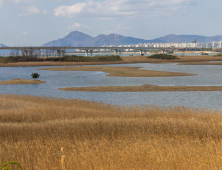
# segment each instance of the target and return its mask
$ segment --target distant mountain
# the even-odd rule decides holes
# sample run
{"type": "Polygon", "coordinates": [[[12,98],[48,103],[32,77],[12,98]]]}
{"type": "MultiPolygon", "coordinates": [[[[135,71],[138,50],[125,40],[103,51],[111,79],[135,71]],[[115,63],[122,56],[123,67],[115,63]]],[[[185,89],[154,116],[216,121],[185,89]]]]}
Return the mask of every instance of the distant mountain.
{"type": "Polygon", "coordinates": [[[57,40],[51,41],[43,45],[44,46],[64,46],[68,45],[73,46],[80,46],[78,47],[87,46],[95,46],[112,45],[131,44],[146,43],[161,42],[165,42],[163,41],[158,39],[152,40],[147,40],[130,37],[125,37],[121,35],[114,34],[106,35],[101,34],[96,37],[92,37],[86,34],[82,33],[78,31],[73,31],[63,38],[57,40]]]}
{"type": "Polygon", "coordinates": [[[43,45],[44,46],[66,46],[66,45],[82,47],[85,46],[93,46],[114,45],[124,45],[144,43],[155,43],[168,42],[179,43],[186,42],[190,42],[195,39],[199,42],[205,42],[222,41],[222,35],[214,36],[210,37],[197,35],[178,35],[172,34],[155,39],[151,40],[148,40],[131,37],[125,37],[121,35],[113,34],[107,35],[101,34],[95,37],[88,35],[78,31],[75,31],[71,32],[66,36],[57,40],[51,41],[43,45]]]}
{"type": "MultiPolygon", "coordinates": [[[[0,50],[0,55],[5,54],[10,54],[11,50],[0,50]]],[[[0,46],[3,47],[7,47],[7,46],[1,43],[0,46]]]]}
{"type": "Polygon", "coordinates": [[[77,31],[73,31],[63,38],[59,38],[61,39],[51,41],[43,45],[44,46],[68,46],[66,45],[75,46],[84,46],[84,43],[87,44],[94,38],[88,35],[77,31]]]}
{"type": "Polygon", "coordinates": [[[194,39],[196,39],[198,43],[199,42],[209,42],[218,41],[222,41],[222,36],[214,36],[210,37],[195,35],[177,35],[172,34],[162,37],[158,38],[158,40],[161,40],[167,42],[179,43],[186,42],[190,42],[194,39]]]}

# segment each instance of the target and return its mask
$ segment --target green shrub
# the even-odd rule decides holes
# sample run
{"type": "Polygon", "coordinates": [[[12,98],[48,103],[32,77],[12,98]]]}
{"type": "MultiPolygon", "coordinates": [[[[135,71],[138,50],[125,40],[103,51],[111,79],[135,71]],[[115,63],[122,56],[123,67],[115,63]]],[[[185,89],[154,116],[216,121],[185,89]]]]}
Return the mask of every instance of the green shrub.
{"type": "Polygon", "coordinates": [[[222,56],[222,53],[217,53],[216,57],[217,56],[222,56]]]}
{"type": "Polygon", "coordinates": [[[22,169],[21,165],[17,162],[13,161],[5,163],[0,167],[0,169],[5,170],[9,170],[10,169],[9,165],[17,165],[19,168],[19,170],[23,170],[22,169]]]}
{"type": "Polygon", "coordinates": [[[177,59],[179,58],[173,55],[163,54],[155,54],[151,56],[146,57],[149,58],[163,59],[177,59]]]}
{"type": "Polygon", "coordinates": [[[34,80],[35,78],[35,80],[39,78],[41,76],[37,73],[32,73],[32,75],[31,75],[34,80]]]}

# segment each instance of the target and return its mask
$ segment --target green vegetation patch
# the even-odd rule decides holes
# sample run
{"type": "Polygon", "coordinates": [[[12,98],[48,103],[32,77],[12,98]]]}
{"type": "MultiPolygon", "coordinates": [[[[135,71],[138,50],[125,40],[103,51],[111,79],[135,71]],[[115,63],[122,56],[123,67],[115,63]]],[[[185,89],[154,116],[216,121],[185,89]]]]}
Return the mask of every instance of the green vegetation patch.
{"type": "Polygon", "coordinates": [[[216,57],[217,56],[222,56],[222,53],[217,53],[216,57]]]}
{"type": "Polygon", "coordinates": [[[58,62],[56,61],[71,62],[98,62],[115,61],[119,61],[123,59],[121,57],[117,55],[105,56],[100,56],[88,57],[82,56],[70,55],[66,55],[68,56],[60,57],[42,57],[24,56],[16,56],[0,57],[0,63],[7,63],[24,62],[28,62],[33,61],[31,62],[47,61],[51,61],[58,62]]]}
{"type": "Polygon", "coordinates": [[[179,58],[173,55],[163,54],[155,54],[146,58],[150,58],[161,59],[179,59],[179,58]]]}

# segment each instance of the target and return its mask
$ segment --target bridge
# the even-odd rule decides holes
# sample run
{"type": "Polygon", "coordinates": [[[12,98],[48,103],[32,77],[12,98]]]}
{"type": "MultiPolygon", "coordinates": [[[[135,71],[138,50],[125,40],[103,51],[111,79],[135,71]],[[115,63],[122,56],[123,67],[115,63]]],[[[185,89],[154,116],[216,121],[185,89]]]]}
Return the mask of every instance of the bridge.
{"type": "Polygon", "coordinates": [[[89,52],[91,55],[91,57],[94,50],[99,50],[103,49],[107,50],[107,49],[115,52],[115,56],[116,55],[124,50],[131,50],[129,49],[140,51],[141,56],[144,52],[146,54],[147,51],[154,50],[161,50],[164,54],[165,50],[166,52],[174,50],[183,50],[187,51],[192,50],[198,50],[198,48],[184,48],[166,47],[78,47],[62,46],[64,47],[56,46],[49,47],[39,46],[40,47],[35,46],[33,47],[0,47],[0,50],[13,50],[22,51],[26,57],[28,54],[28,52],[31,56],[33,55],[33,51],[42,50],[50,50],[57,51],[57,56],[63,56],[65,55],[65,51],[68,50],[76,49],[85,51],[85,55],[88,56],[89,52]]]}

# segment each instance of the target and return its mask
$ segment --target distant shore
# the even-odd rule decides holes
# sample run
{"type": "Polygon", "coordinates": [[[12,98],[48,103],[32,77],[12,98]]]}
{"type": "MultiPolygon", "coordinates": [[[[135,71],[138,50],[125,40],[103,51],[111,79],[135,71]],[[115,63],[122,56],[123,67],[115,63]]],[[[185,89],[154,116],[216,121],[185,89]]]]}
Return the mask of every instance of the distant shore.
{"type": "Polygon", "coordinates": [[[144,56],[138,55],[136,56],[121,56],[122,60],[120,61],[100,62],[56,62],[52,61],[36,62],[26,62],[6,63],[0,63],[0,67],[20,67],[39,66],[62,66],[81,65],[97,65],[116,64],[123,64],[142,63],[170,63],[189,64],[193,64],[212,65],[222,65],[222,57],[218,56],[206,55],[207,56],[202,55],[192,56],[178,56],[179,59],[171,60],[167,60],[157,59],[147,58],[147,56],[144,56]],[[220,62],[208,63],[210,61],[221,61],[221,64],[220,62]]]}

